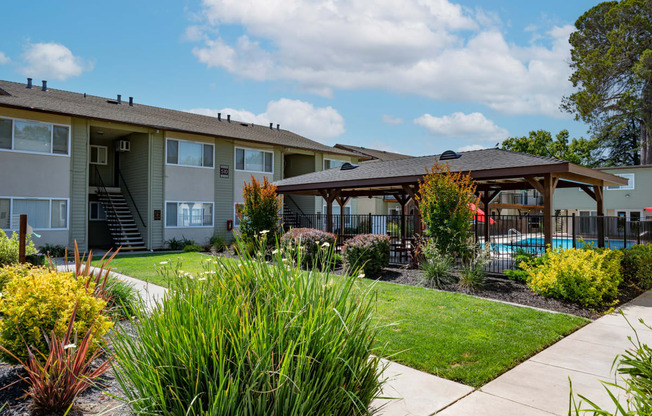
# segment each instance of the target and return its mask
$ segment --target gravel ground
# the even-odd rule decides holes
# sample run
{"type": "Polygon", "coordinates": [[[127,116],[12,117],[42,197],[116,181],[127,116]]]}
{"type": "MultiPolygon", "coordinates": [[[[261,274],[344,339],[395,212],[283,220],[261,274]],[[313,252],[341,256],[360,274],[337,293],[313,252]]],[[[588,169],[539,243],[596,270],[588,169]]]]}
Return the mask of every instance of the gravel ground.
{"type": "MultiPolygon", "coordinates": [[[[473,291],[462,288],[455,283],[445,285],[442,289],[446,291],[464,293],[480,297],[499,300],[542,309],[596,319],[610,308],[604,308],[589,309],[576,304],[544,297],[533,292],[524,284],[503,278],[487,277],[483,288],[473,291]]],[[[411,269],[400,267],[387,267],[376,279],[397,284],[421,286],[422,271],[417,269],[411,269]]],[[[627,291],[621,295],[620,304],[627,302],[641,293],[637,291],[627,291]]]]}
{"type": "MultiPolygon", "coordinates": [[[[98,380],[97,385],[88,389],[76,399],[73,407],[68,415],[73,416],[100,415],[124,415],[129,413],[129,409],[124,402],[114,397],[122,397],[122,391],[115,377],[112,367],[98,380]]],[[[25,378],[26,374],[21,366],[13,366],[0,361],[0,399],[0,406],[4,405],[0,410],[0,416],[20,416],[35,415],[30,406],[31,400],[25,397],[25,391],[28,385],[20,379],[21,375],[25,378]]],[[[134,334],[128,322],[123,321],[116,324],[119,330],[125,331],[129,334],[134,334]]],[[[42,415],[62,415],[66,412],[59,413],[38,413],[42,415]]],[[[111,349],[110,343],[107,348],[111,349]]]]}

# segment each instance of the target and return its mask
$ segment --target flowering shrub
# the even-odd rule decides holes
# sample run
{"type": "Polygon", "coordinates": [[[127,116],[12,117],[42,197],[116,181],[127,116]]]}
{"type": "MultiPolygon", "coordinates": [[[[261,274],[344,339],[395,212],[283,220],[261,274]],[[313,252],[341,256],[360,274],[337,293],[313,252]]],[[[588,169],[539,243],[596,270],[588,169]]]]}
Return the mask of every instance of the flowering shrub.
{"type": "MultiPolygon", "coordinates": [[[[0,229],[0,266],[15,264],[19,261],[19,235],[16,231],[12,233],[11,237],[8,237],[4,231],[0,229]]],[[[35,254],[37,251],[28,234],[26,240],[25,254],[28,255],[35,254]]]]}
{"type": "Polygon", "coordinates": [[[383,268],[389,265],[390,251],[390,241],[389,236],[376,234],[362,234],[349,239],[345,244],[343,250],[343,254],[345,266],[348,270],[352,270],[356,268],[362,268],[366,276],[373,276],[379,272],[383,268]]]}
{"type": "Polygon", "coordinates": [[[281,239],[282,246],[296,262],[300,262],[304,266],[312,267],[319,256],[320,250],[329,249],[335,245],[336,238],[334,234],[311,228],[293,228],[283,235],[281,239]]]}
{"type": "Polygon", "coordinates": [[[76,278],[73,273],[51,271],[41,268],[31,268],[27,274],[23,269],[16,268],[16,276],[9,277],[9,281],[5,287],[0,298],[0,313],[3,317],[0,321],[0,344],[13,355],[5,353],[3,358],[13,361],[17,358],[25,361],[28,357],[27,345],[46,354],[47,350],[44,335],[53,332],[58,336],[64,335],[76,304],[77,309],[74,327],[78,333],[85,334],[91,326],[95,331],[97,343],[112,326],[112,322],[101,313],[107,305],[106,301],[94,295],[95,282],[76,278]]]}
{"type": "Polygon", "coordinates": [[[527,284],[532,290],[541,295],[579,303],[585,306],[592,306],[609,305],[616,301],[618,293],[618,287],[622,280],[620,269],[622,253],[616,250],[555,249],[557,250],[548,250],[546,258],[542,264],[531,264],[521,263],[521,267],[528,273],[527,284]]]}

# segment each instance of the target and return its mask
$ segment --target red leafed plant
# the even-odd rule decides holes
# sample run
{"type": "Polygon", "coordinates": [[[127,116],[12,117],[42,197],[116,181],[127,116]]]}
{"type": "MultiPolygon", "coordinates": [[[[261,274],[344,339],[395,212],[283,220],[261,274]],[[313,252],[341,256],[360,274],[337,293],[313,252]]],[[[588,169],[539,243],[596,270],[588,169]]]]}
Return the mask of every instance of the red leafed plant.
{"type": "MultiPolygon", "coordinates": [[[[53,411],[67,409],[71,407],[76,397],[90,387],[95,384],[96,379],[109,369],[111,358],[102,361],[97,367],[92,364],[102,355],[99,349],[90,354],[95,334],[93,328],[89,329],[81,341],[77,343],[77,334],[73,334],[73,330],[77,309],[75,304],[65,336],[61,339],[52,331],[50,338],[45,337],[50,351],[47,356],[37,351],[33,353],[32,348],[28,346],[28,358],[25,363],[17,359],[27,372],[27,378],[20,377],[30,386],[25,395],[32,398],[34,410],[45,411],[53,411]]],[[[8,350],[0,346],[5,353],[12,354],[8,350]]]]}

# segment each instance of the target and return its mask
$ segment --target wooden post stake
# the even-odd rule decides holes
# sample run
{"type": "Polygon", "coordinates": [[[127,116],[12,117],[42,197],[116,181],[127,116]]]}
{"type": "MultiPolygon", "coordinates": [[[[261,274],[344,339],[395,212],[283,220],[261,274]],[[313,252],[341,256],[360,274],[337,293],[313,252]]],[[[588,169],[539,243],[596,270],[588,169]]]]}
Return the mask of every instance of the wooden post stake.
{"type": "Polygon", "coordinates": [[[24,264],[26,261],[26,243],[27,221],[27,214],[20,214],[19,231],[19,263],[24,264]]]}

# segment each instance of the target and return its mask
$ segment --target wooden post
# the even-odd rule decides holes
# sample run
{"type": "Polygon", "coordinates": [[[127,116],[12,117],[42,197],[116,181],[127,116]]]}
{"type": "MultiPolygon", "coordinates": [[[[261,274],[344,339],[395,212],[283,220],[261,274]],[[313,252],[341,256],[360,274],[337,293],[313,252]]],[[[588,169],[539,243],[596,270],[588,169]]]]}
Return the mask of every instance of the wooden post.
{"type": "Polygon", "coordinates": [[[334,200],[338,197],[340,193],[340,189],[331,189],[329,190],[321,190],[319,191],[322,196],[325,200],[327,205],[326,219],[327,223],[326,226],[327,230],[325,231],[332,233],[333,227],[332,208],[332,204],[334,200]]]}
{"type": "Polygon", "coordinates": [[[344,208],[350,199],[350,197],[344,197],[336,196],[335,199],[340,207],[340,230],[339,228],[340,241],[343,241],[345,223],[344,208]]]}
{"type": "Polygon", "coordinates": [[[602,248],[605,247],[604,217],[603,186],[593,186],[593,189],[595,196],[597,208],[598,247],[602,248]]]}
{"type": "Polygon", "coordinates": [[[414,202],[415,207],[414,230],[414,237],[421,235],[422,227],[422,221],[420,209],[418,201],[416,195],[418,191],[418,186],[403,185],[402,187],[405,192],[414,202]]]}
{"type": "Polygon", "coordinates": [[[26,261],[26,242],[27,220],[27,214],[21,214],[19,224],[19,263],[24,264],[26,261]]]}
{"type": "Polygon", "coordinates": [[[485,213],[484,218],[485,227],[484,230],[485,247],[489,247],[490,242],[491,208],[490,206],[492,201],[500,194],[501,190],[496,190],[492,193],[490,190],[486,190],[481,195],[481,201],[482,201],[485,213]]]}

